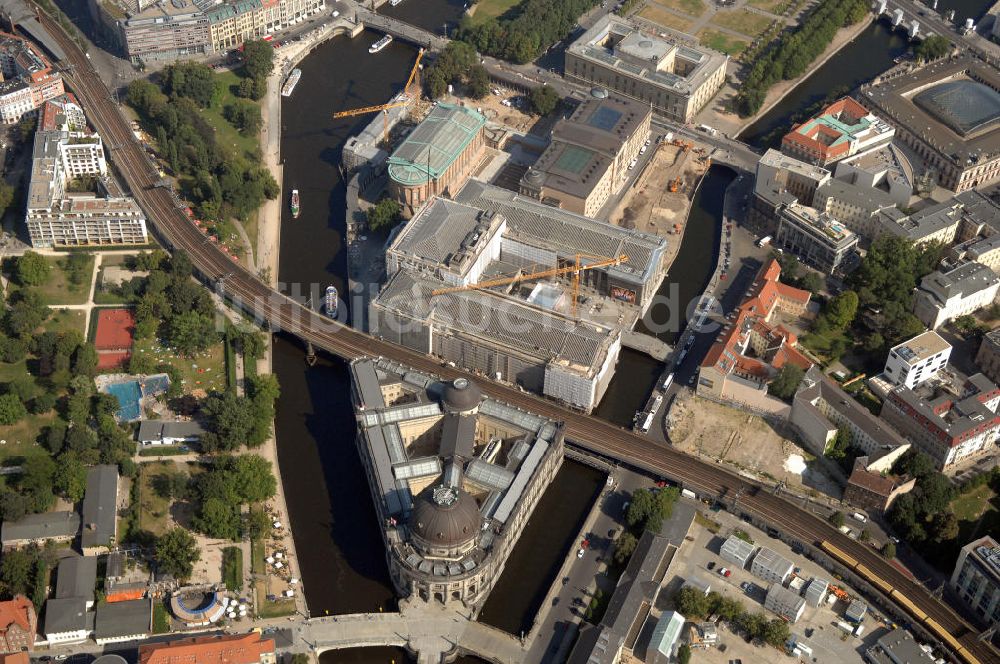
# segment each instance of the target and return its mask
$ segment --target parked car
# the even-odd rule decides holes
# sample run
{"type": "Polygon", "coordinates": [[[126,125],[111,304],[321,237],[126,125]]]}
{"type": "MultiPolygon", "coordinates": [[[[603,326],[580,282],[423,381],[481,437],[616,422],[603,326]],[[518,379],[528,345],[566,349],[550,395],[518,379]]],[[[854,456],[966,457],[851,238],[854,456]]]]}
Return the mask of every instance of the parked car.
{"type": "Polygon", "coordinates": [[[731,575],[731,570],[725,567],[723,567],[718,570],[718,573],[722,576],[726,577],[730,577],[731,575]]]}
{"type": "Polygon", "coordinates": [[[578,559],[582,559],[584,557],[585,551],[583,548],[579,548],[577,552],[577,557],[578,559]]]}
{"type": "Polygon", "coordinates": [[[707,568],[708,570],[712,570],[714,569],[716,564],[714,561],[711,561],[707,563],[707,568]]]}

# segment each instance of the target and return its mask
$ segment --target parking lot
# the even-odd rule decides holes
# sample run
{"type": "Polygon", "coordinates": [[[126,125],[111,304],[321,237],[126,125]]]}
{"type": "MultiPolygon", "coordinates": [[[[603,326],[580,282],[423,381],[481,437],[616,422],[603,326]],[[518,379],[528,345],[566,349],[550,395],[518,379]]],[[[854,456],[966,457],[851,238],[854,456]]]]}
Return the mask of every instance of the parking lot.
{"type": "MultiPolygon", "coordinates": [[[[705,505],[701,513],[718,524],[718,532],[714,533],[699,520],[689,533],[693,539],[680,549],[674,559],[661,597],[671,598],[686,580],[696,577],[710,584],[711,590],[740,600],[748,611],[763,612],[770,621],[776,615],[763,608],[768,583],[752,575],[748,569],[740,569],[719,557],[720,548],[726,537],[736,529],[744,531],[754,542],[755,546],[767,546],[792,562],[797,569],[796,574],[807,582],[814,576],[832,580],[831,574],[803,555],[796,554],[788,545],[724,511],[710,512],[705,505]],[[719,574],[724,567],[732,573],[727,578],[719,574]]],[[[861,638],[846,635],[835,623],[843,620],[847,602],[838,600],[832,604],[823,603],[817,608],[807,605],[800,619],[790,626],[792,634],[812,648],[813,653],[811,661],[819,663],[863,663],[863,652],[888,630],[869,612],[862,622],[865,628],[861,638]]],[[[770,646],[754,646],[720,622],[718,629],[720,647],[696,651],[691,660],[708,664],[729,664],[739,658],[745,663],[768,661],[776,655],[770,646]]],[[[644,627],[636,648],[636,655],[642,656],[656,620],[662,612],[674,608],[668,599],[657,607],[644,627]]],[[[835,581],[851,595],[857,596],[852,590],[835,581]]]]}

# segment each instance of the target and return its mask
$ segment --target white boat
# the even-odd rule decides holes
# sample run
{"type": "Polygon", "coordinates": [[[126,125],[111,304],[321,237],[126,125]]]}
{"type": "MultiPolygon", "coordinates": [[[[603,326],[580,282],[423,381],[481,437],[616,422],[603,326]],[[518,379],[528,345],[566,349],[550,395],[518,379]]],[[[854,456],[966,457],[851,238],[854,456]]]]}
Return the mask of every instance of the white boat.
{"type": "Polygon", "coordinates": [[[332,318],[336,318],[338,310],[338,290],[332,285],[327,287],[324,299],[324,310],[326,315],[332,318]]]}
{"type": "Polygon", "coordinates": [[[394,7],[399,5],[404,0],[389,0],[389,4],[394,7]]]}
{"type": "Polygon", "coordinates": [[[393,40],[392,36],[387,34],[377,41],[371,45],[369,49],[369,53],[372,54],[376,53],[380,51],[390,44],[393,40]]]}
{"type": "Polygon", "coordinates": [[[287,97],[291,96],[300,78],[302,73],[300,69],[296,68],[291,71],[282,88],[281,93],[282,96],[287,97]]]}

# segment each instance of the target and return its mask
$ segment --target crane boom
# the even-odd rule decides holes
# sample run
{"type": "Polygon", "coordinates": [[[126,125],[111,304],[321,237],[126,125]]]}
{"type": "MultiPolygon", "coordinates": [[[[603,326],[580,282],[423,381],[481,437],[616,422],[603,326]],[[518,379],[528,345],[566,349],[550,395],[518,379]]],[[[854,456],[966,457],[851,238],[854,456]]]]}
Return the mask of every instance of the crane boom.
{"type": "Polygon", "coordinates": [[[628,256],[623,254],[617,257],[598,261],[587,265],[580,265],[578,256],[577,264],[572,266],[550,269],[542,271],[508,277],[487,280],[463,286],[449,287],[432,291],[432,296],[471,290],[479,290],[513,283],[526,280],[543,278],[573,273],[578,273],[582,271],[614,265],[618,265],[629,260],[628,256]]]}
{"type": "MultiPolygon", "coordinates": [[[[409,103],[409,99],[402,101],[393,102],[337,112],[333,114],[333,119],[338,119],[346,117],[350,117],[387,110],[393,108],[403,106],[409,103]]],[[[415,63],[412,68],[403,91],[404,94],[409,95],[409,90],[415,78],[425,51],[422,47],[418,52],[415,63]]]]}

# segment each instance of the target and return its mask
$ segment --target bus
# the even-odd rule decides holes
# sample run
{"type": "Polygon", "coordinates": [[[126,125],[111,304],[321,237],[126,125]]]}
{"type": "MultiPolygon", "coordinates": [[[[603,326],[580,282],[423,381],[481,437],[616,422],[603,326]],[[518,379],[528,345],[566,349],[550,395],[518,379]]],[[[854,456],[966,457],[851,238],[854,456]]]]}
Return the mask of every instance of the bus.
{"type": "Polygon", "coordinates": [[[667,375],[662,384],[661,389],[665,391],[672,385],[674,378],[674,372],[667,375]]]}

